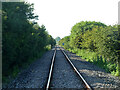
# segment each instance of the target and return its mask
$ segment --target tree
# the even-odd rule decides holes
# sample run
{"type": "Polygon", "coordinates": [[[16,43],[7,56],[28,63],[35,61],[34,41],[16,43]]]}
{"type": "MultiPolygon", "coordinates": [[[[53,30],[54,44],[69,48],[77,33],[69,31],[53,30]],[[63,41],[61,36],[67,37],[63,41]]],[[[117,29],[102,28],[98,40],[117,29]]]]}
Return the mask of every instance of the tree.
{"type": "Polygon", "coordinates": [[[70,43],[69,45],[70,40],[70,36],[66,36],[59,41],[59,45],[63,46],[65,49],[69,49],[70,47],[70,43]]]}
{"type": "MultiPolygon", "coordinates": [[[[70,36],[65,37],[60,40],[59,43],[62,46],[66,49],[70,50],[71,51],[79,54],[80,51],[84,51],[89,53],[93,53],[96,54],[92,57],[93,59],[97,57],[96,61],[99,62],[99,61],[98,57],[102,58],[101,61],[104,59],[106,61],[107,59],[107,64],[110,63],[110,65],[114,65],[115,68],[114,68],[108,71],[114,72],[113,71],[117,74],[115,75],[118,76],[120,75],[120,46],[119,48],[120,42],[120,26],[116,25],[110,26],[108,26],[100,22],[98,22],[92,21],[94,22],[88,21],[82,21],[82,22],[75,24],[72,28],[70,36]],[[64,45],[61,44],[64,43],[64,45]]],[[[85,58],[87,58],[86,56],[85,58]]],[[[103,66],[104,68],[104,65],[103,66]]]]}
{"type": "Polygon", "coordinates": [[[3,18],[2,19],[3,24],[2,28],[3,30],[2,34],[3,38],[2,40],[3,48],[2,46],[3,58],[2,65],[3,77],[7,77],[12,73],[13,75],[15,71],[15,75],[16,73],[24,64],[24,63],[28,63],[31,59],[37,58],[42,53],[45,51],[46,46],[51,44],[52,46],[55,45],[55,40],[50,36],[46,30],[45,26],[44,25],[40,26],[35,22],[32,22],[37,19],[38,16],[34,15],[33,11],[34,9],[33,4],[31,4],[24,2],[4,2],[2,6],[3,6],[2,15],[3,18]],[[16,70],[17,68],[18,70],[16,70]]]}
{"type": "Polygon", "coordinates": [[[57,44],[59,43],[57,42],[59,42],[61,38],[60,37],[56,37],[55,39],[57,44]]]}
{"type": "Polygon", "coordinates": [[[82,21],[78,23],[73,26],[71,31],[70,40],[71,47],[78,48],[82,49],[81,48],[82,36],[86,31],[90,31],[95,27],[106,27],[106,25],[102,23],[93,21],[94,22],[88,21],[84,21],[86,22],[82,21]]]}

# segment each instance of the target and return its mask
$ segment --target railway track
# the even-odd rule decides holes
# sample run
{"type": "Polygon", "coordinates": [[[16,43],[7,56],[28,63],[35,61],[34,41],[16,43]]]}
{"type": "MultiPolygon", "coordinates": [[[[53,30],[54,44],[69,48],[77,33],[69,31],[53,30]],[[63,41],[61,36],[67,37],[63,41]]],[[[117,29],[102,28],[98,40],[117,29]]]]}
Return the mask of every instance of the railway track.
{"type": "MultiPolygon", "coordinates": [[[[60,51],[61,51],[68,62],[72,68],[73,70],[77,75],[79,79],[82,83],[81,84],[83,89],[92,90],[93,90],[87,82],[80,73],[75,66],[71,61],[67,55],[64,51],[63,48],[59,47],[60,51]]],[[[51,88],[51,83],[53,78],[52,77],[52,76],[54,72],[53,72],[55,61],[56,53],[57,51],[55,46],[55,48],[54,53],[52,59],[51,65],[49,71],[49,73],[47,81],[46,88],[45,86],[46,90],[52,89],[51,88]]]]}

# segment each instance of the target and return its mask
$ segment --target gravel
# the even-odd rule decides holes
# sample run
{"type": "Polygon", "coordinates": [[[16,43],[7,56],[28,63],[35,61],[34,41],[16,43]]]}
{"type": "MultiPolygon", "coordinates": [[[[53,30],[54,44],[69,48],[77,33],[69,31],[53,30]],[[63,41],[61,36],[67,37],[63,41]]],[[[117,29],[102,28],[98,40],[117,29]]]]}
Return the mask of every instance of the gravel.
{"type": "MultiPolygon", "coordinates": [[[[50,67],[51,61],[54,51],[54,49],[51,50],[45,53],[42,57],[42,58],[37,60],[26,69],[20,73],[19,73],[18,77],[6,86],[4,87],[11,88],[44,88],[47,81],[49,69],[50,67]]],[[[117,77],[113,76],[109,73],[108,73],[103,69],[102,69],[95,65],[82,59],[74,54],[67,51],[65,51],[66,53],[69,57],[73,63],[76,67],[81,73],[90,86],[91,86],[95,89],[102,88],[117,89],[119,90],[120,86],[120,79],[117,77]]],[[[61,51],[57,47],[57,53],[54,67],[53,72],[52,80],[51,85],[50,83],[51,88],[82,88],[81,83],[81,82],[74,71],[73,72],[72,68],[68,62],[65,58],[61,51]]]]}
{"type": "Polygon", "coordinates": [[[82,60],[80,56],[75,56],[77,55],[65,50],[66,53],[76,67],[80,72],[85,79],[91,87],[95,89],[98,88],[104,88],[111,89],[109,88],[114,89],[120,89],[120,81],[119,77],[112,76],[110,73],[108,73],[103,69],[97,66],[92,63],[88,62],[83,59],[82,60]]]}
{"type": "Polygon", "coordinates": [[[64,56],[60,49],[58,47],[57,50],[55,61],[53,72],[52,80],[51,84],[51,88],[83,88],[81,84],[81,82],[79,78],[75,72],[73,70],[71,66],[64,56]]]}
{"type": "Polygon", "coordinates": [[[52,57],[54,52],[54,49],[52,49],[52,50],[45,53],[41,58],[42,59],[39,59],[32,64],[25,70],[20,73],[19,73],[18,77],[9,84],[6,86],[4,87],[11,88],[44,88],[45,85],[47,81],[46,82],[48,75],[49,69],[51,62],[52,57]]]}

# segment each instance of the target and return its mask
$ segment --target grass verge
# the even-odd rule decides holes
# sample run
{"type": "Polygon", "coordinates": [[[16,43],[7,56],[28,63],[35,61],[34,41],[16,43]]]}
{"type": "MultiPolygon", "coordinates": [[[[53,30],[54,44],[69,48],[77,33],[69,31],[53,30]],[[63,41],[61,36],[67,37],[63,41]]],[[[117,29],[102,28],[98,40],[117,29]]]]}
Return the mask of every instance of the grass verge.
{"type": "Polygon", "coordinates": [[[115,76],[118,76],[118,73],[117,68],[118,68],[116,63],[114,62],[109,61],[105,58],[99,55],[94,52],[91,52],[83,49],[79,50],[81,49],[71,49],[73,50],[69,49],[67,50],[71,51],[69,52],[76,53],[76,55],[81,56],[82,59],[86,59],[86,61],[88,61],[100,67],[101,68],[105,69],[106,71],[107,72],[108,72],[115,76]]]}

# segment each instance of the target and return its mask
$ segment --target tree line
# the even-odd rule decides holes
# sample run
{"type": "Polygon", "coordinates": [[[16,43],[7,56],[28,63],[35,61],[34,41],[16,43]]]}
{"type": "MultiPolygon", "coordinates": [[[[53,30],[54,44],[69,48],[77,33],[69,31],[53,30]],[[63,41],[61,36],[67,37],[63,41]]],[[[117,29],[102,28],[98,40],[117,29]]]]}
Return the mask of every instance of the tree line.
{"type": "Polygon", "coordinates": [[[40,26],[34,21],[38,19],[38,16],[33,13],[34,7],[34,5],[26,2],[3,2],[2,5],[2,70],[3,80],[4,82],[4,78],[9,76],[11,74],[14,76],[16,76],[19,71],[21,67],[23,67],[29,62],[30,62],[41,55],[45,51],[47,47],[52,46],[54,46],[56,42],[52,36],[48,34],[44,25],[40,26]]]}
{"type": "Polygon", "coordinates": [[[106,71],[110,72],[115,75],[118,76],[120,75],[120,42],[120,34],[119,29],[120,27],[117,25],[110,26],[112,25],[110,25],[108,26],[103,23],[99,22],[91,21],[82,21],[78,23],[77,23],[72,27],[70,36],[67,36],[63,38],[58,43],[66,49],[74,53],[75,53],[83,58],[87,59],[89,61],[99,65],[101,67],[106,69],[106,71]]]}

